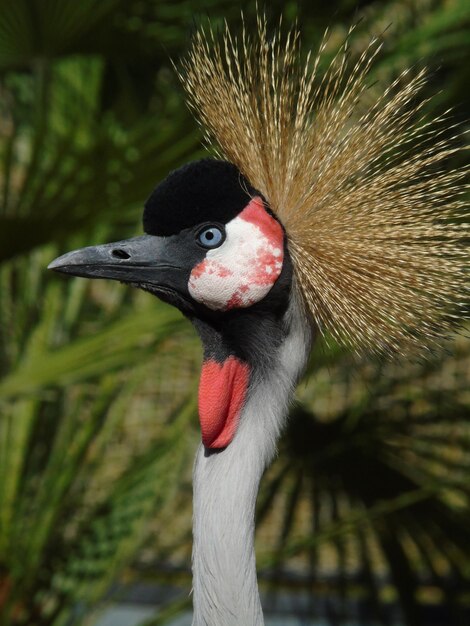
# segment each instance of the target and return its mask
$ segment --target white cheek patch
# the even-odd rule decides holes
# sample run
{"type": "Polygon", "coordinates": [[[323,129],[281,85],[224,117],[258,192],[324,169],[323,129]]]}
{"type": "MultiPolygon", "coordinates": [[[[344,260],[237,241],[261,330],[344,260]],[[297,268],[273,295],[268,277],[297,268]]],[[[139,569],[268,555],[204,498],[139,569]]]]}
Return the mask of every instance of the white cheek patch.
{"type": "Polygon", "coordinates": [[[204,260],[195,267],[191,273],[188,286],[189,292],[194,299],[211,309],[223,311],[239,307],[248,307],[264,298],[270,290],[281,273],[284,255],[283,244],[284,235],[281,225],[266,211],[260,198],[254,198],[240,214],[226,225],[226,240],[220,247],[208,251],[204,260]]]}

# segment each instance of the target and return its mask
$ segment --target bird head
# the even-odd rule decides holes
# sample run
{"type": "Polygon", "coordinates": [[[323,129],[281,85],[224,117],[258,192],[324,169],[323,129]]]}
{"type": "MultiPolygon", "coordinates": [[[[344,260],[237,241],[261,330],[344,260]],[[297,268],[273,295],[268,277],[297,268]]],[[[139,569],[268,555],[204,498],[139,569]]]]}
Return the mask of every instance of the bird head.
{"type": "MultiPolygon", "coordinates": [[[[261,193],[254,189],[233,164],[228,162],[208,159],[190,163],[173,172],[155,188],[145,204],[143,219],[145,235],[122,241],[75,250],[56,259],[49,265],[49,269],[81,277],[114,279],[144,289],[175,306],[188,316],[211,320],[221,320],[225,314],[238,309],[246,309],[263,301],[273,288],[282,274],[286,275],[282,287],[287,287],[291,273],[283,227],[270,210],[261,193]]],[[[283,298],[276,292],[276,307],[283,298]]]]}
{"type": "Polygon", "coordinates": [[[49,269],[79,277],[113,279],[146,290],[179,309],[193,322],[203,341],[204,356],[199,393],[199,413],[203,441],[207,448],[223,449],[232,441],[254,371],[266,365],[274,346],[282,340],[282,318],[288,306],[293,274],[284,228],[271,211],[262,194],[252,187],[235,166],[226,161],[207,159],[188,164],[172,173],[156,187],[145,204],[143,219],[145,235],[122,241],[83,248],[68,253],[56,259],[49,265],[49,269]]]}
{"type": "Polygon", "coordinates": [[[315,62],[301,54],[299,32],[269,36],[265,17],[261,19],[253,37],[244,30],[238,39],[227,29],[219,36],[211,30],[197,33],[178,73],[187,94],[188,102],[216,153],[226,161],[206,160],[192,163],[170,174],[153,192],[144,208],[144,236],[121,242],[86,248],[64,255],[50,264],[51,269],[80,276],[116,279],[145,289],[176,306],[194,322],[206,348],[198,404],[205,445],[220,448],[230,443],[253,370],[273,371],[271,356],[285,339],[288,305],[299,302],[302,317],[323,336],[361,352],[385,355],[431,354],[468,314],[468,209],[465,200],[467,169],[448,170],[448,160],[462,150],[449,129],[446,115],[426,121],[419,96],[426,83],[425,69],[412,74],[406,69],[392,84],[372,97],[369,92],[369,72],[381,46],[376,38],[351,66],[348,39],[320,78],[319,71],[322,46],[315,62]]]}

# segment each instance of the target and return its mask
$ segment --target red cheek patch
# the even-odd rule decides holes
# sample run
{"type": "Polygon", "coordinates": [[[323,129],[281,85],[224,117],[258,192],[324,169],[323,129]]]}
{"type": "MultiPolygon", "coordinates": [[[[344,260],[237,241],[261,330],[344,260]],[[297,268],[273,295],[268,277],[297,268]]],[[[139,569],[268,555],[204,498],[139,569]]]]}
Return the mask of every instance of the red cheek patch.
{"type": "Polygon", "coordinates": [[[258,197],[254,197],[240,214],[240,218],[247,222],[251,223],[257,227],[272,245],[276,246],[280,244],[282,245],[283,233],[282,228],[278,221],[273,218],[265,209],[263,201],[258,197]]]}
{"type": "Polygon", "coordinates": [[[219,247],[208,251],[205,258],[192,270],[187,288],[195,300],[204,304],[213,310],[225,311],[234,308],[248,307],[264,298],[278,278],[282,270],[284,251],[284,235],[281,225],[266,210],[261,198],[253,198],[238,216],[226,225],[226,241],[219,247]]]}
{"type": "Polygon", "coordinates": [[[198,396],[199,404],[199,416],[203,442],[206,447],[214,449],[227,447],[234,437],[238,423],[240,414],[248,389],[250,369],[248,365],[235,357],[231,356],[221,364],[212,359],[205,361],[202,367],[198,396]]]}

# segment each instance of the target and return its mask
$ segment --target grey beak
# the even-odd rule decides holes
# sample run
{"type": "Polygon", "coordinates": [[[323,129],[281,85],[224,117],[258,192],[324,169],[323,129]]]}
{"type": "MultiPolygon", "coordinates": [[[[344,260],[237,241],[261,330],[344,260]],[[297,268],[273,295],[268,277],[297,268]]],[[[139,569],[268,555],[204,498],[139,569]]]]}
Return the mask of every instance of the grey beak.
{"type": "Polygon", "coordinates": [[[48,265],[48,269],[72,275],[93,278],[113,278],[125,280],[127,276],[138,268],[143,268],[153,265],[160,261],[162,244],[161,238],[148,235],[135,238],[101,245],[82,248],[65,254],[57,258],[48,265]]]}
{"type": "Polygon", "coordinates": [[[186,273],[181,263],[175,257],[167,238],[148,235],[144,235],[130,239],[101,245],[82,248],[68,253],[57,258],[48,265],[48,269],[63,273],[81,277],[94,278],[105,278],[117,280],[127,283],[161,286],[178,289],[187,283],[186,273]]]}

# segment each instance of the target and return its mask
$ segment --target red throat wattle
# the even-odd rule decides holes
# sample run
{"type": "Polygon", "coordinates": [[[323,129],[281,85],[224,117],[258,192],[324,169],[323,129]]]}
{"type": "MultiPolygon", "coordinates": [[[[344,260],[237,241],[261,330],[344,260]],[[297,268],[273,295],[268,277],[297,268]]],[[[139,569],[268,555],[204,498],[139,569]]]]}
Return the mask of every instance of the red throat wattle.
{"type": "Polygon", "coordinates": [[[199,416],[203,442],[205,446],[212,449],[223,448],[229,445],[235,434],[241,410],[245,399],[248,386],[250,369],[248,364],[233,356],[229,356],[222,364],[212,359],[207,360],[203,363],[199,387],[199,416]]]}

